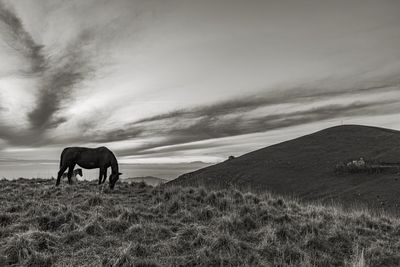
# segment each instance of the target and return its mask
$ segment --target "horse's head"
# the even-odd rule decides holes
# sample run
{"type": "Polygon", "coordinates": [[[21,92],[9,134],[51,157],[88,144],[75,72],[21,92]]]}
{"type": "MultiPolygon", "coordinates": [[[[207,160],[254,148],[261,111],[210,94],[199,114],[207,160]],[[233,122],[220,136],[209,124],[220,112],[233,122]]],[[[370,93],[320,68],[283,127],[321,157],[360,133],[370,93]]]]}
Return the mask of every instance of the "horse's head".
{"type": "Polygon", "coordinates": [[[109,181],[110,189],[114,189],[115,184],[119,178],[120,175],[122,175],[122,173],[111,173],[110,178],[109,176],[109,181]]]}

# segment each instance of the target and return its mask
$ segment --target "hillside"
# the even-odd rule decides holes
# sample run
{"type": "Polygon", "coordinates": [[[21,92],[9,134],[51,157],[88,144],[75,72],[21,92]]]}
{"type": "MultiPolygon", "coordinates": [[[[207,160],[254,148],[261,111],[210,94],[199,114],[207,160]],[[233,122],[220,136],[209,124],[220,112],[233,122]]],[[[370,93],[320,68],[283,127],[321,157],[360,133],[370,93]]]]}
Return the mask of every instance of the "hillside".
{"type": "Polygon", "coordinates": [[[400,132],[381,128],[352,125],[346,125],[326,129],[312,134],[264,148],[227,161],[180,176],[171,183],[178,184],[199,184],[225,187],[230,184],[262,190],[266,189],[276,193],[294,195],[307,200],[321,199],[327,201],[333,200],[345,203],[365,203],[382,207],[393,210],[400,206],[400,200],[397,196],[400,192],[400,177],[396,169],[377,174],[353,173],[335,174],[335,166],[340,162],[358,159],[362,156],[364,159],[388,163],[400,163],[400,132]]]}
{"type": "Polygon", "coordinates": [[[147,184],[148,185],[154,186],[166,183],[168,180],[152,176],[146,176],[142,177],[135,177],[123,179],[126,182],[131,183],[133,182],[138,183],[143,182],[147,184]]]}
{"type": "Polygon", "coordinates": [[[400,266],[400,220],[382,215],[375,217],[365,211],[344,212],[337,208],[302,204],[265,193],[261,195],[231,189],[216,191],[201,188],[166,186],[152,188],[142,183],[118,183],[114,191],[104,190],[93,182],[83,181],[71,186],[54,187],[54,180],[29,180],[21,179],[12,181],[0,180],[0,266],[189,266],[365,266],[400,266]]]}

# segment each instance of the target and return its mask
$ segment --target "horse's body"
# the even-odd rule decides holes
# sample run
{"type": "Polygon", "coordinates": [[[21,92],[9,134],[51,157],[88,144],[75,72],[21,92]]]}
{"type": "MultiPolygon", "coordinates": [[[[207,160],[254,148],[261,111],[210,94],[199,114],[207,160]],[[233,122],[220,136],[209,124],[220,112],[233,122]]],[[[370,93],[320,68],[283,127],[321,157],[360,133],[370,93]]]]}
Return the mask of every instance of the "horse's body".
{"type": "Polygon", "coordinates": [[[98,168],[100,169],[99,178],[99,184],[104,183],[107,177],[107,170],[110,166],[112,171],[109,179],[110,187],[112,190],[116,182],[121,174],[119,171],[118,163],[116,158],[112,151],[105,147],[94,148],[76,147],[69,147],[64,149],[61,155],[60,164],[60,171],[59,169],[56,185],[59,185],[62,174],[68,169],[67,178],[68,176],[68,182],[71,183],[71,179],[75,165],[79,166],[86,169],[93,169],[98,168]]]}

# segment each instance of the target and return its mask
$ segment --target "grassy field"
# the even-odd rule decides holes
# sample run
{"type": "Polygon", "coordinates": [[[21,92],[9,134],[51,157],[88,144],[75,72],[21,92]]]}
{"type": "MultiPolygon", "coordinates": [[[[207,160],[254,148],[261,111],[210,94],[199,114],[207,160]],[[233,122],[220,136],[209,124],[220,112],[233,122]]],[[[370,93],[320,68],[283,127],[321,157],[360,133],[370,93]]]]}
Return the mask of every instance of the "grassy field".
{"type": "Polygon", "coordinates": [[[0,180],[0,266],[12,265],[17,266],[400,266],[400,220],[383,215],[373,216],[365,211],[345,212],[338,208],[303,204],[267,194],[244,193],[235,189],[216,191],[199,188],[168,186],[154,188],[141,183],[118,183],[115,191],[104,190],[94,183],[84,182],[71,186],[64,184],[58,188],[54,187],[55,180],[29,180],[22,179],[13,181],[0,180]]]}

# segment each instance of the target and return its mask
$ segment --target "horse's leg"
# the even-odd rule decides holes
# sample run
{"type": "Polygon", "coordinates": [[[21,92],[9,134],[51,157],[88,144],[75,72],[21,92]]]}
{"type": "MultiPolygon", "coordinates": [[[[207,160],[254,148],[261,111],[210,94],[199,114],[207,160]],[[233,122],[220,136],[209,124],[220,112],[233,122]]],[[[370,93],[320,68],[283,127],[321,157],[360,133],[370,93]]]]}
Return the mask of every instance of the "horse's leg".
{"type": "Polygon", "coordinates": [[[107,178],[107,172],[108,168],[105,168],[104,171],[102,183],[106,183],[105,182],[107,178]]]}
{"type": "Polygon", "coordinates": [[[99,184],[98,182],[99,186],[102,182],[102,178],[104,173],[104,169],[102,168],[100,168],[99,177],[99,184]]]}
{"type": "Polygon", "coordinates": [[[69,166],[68,174],[67,175],[68,179],[68,183],[71,184],[72,184],[72,180],[71,180],[73,173],[73,169],[74,171],[75,164],[73,164],[69,166]]]}
{"type": "Polygon", "coordinates": [[[61,178],[61,177],[68,167],[69,166],[64,165],[62,166],[61,166],[57,176],[56,186],[59,186],[61,178]]]}

